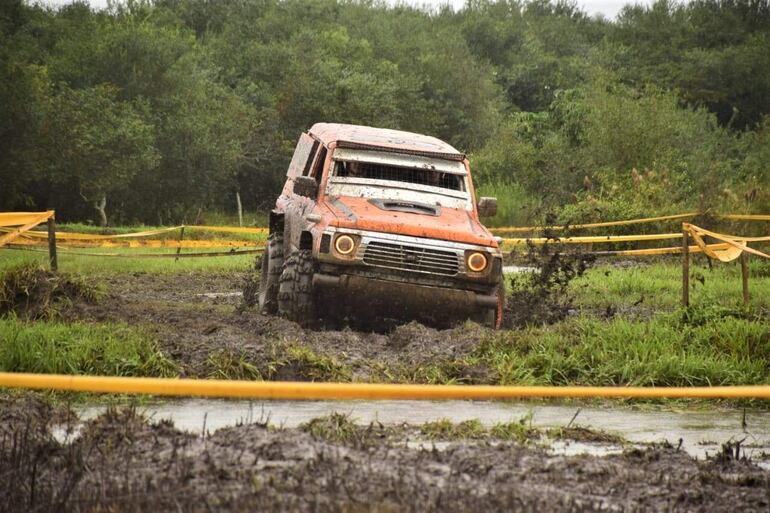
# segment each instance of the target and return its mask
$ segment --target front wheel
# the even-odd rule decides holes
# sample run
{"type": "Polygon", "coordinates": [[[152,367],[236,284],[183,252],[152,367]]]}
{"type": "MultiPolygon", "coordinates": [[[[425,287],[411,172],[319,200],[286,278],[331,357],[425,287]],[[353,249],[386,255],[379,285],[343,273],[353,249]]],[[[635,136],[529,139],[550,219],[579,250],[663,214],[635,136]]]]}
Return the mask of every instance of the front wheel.
{"type": "Polygon", "coordinates": [[[483,324],[488,327],[497,330],[502,328],[505,308],[505,290],[502,280],[495,290],[495,294],[497,298],[496,308],[487,310],[486,311],[483,317],[483,324]]]}
{"type": "Polygon", "coordinates": [[[314,269],[314,263],[311,250],[294,250],[286,260],[280,278],[280,283],[278,295],[278,311],[280,315],[298,323],[301,327],[309,327],[317,322],[315,303],[312,285],[314,269]]]}

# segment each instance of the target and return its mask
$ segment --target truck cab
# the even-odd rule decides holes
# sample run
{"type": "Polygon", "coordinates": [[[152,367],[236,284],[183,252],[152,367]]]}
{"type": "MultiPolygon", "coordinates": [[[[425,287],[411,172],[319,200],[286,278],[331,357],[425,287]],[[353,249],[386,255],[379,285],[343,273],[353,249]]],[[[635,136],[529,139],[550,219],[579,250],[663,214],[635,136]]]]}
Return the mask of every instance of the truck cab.
{"type": "Polygon", "coordinates": [[[468,159],[455,148],[436,138],[408,132],[342,124],[318,123],[300,137],[287,172],[287,180],[270,216],[268,244],[261,263],[259,302],[264,313],[277,313],[308,327],[323,317],[366,317],[417,320],[442,327],[473,318],[492,327],[500,327],[504,308],[501,252],[495,237],[480,223],[479,215],[492,216],[497,207],[495,198],[482,198],[476,202],[468,159]]]}

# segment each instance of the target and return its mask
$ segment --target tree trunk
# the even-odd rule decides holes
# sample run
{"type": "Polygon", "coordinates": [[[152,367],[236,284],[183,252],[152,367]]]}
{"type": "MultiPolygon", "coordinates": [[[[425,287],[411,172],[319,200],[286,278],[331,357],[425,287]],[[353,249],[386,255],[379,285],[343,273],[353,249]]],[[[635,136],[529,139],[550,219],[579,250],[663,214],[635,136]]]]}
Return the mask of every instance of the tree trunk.
{"type": "Polygon", "coordinates": [[[236,191],[236,199],[238,215],[239,223],[239,227],[243,227],[243,214],[241,198],[239,192],[240,191],[236,191]]]}
{"type": "Polygon", "coordinates": [[[107,226],[108,220],[106,213],[106,194],[102,194],[100,201],[94,202],[94,206],[98,213],[100,217],[99,221],[99,225],[103,227],[107,226]]]}

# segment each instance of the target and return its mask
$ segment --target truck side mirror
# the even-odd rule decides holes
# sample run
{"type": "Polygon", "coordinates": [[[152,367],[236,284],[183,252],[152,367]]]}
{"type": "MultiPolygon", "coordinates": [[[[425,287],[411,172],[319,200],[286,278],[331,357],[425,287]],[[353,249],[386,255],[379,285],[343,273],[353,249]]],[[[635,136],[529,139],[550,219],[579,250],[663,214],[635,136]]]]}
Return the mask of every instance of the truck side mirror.
{"type": "Polygon", "coordinates": [[[318,184],[314,178],[307,176],[299,176],[294,178],[293,192],[298,195],[313,199],[317,199],[318,189],[318,184]]]}
{"type": "Polygon", "coordinates": [[[480,217],[494,217],[497,212],[497,199],[493,197],[480,197],[478,204],[478,213],[480,217]]]}

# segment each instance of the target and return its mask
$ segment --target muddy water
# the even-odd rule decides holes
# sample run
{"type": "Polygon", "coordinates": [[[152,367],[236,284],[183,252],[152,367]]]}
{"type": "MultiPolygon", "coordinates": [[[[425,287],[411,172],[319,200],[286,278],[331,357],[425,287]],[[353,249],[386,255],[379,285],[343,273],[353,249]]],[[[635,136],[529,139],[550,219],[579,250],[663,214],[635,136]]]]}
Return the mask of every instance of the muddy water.
{"type": "MultiPolygon", "coordinates": [[[[542,428],[566,426],[579,409],[573,405],[543,405],[527,403],[472,401],[235,401],[196,399],[187,399],[143,406],[139,409],[154,420],[171,419],[179,429],[200,433],[238,424],[266,420],[272,425],[292,428],[311,419],[337,412],[350,414],[355,421],[362,424],[378,421],[384,424],[417,424],[447,418],[455,422],[477,419],[487,426],[520,419],[531,414],[533,426],[542,428]]],[[[770,451],[770,411],[746,412],[746,430],[742,427],[743,411],[732,409],[711,410],[648,411],[621,407],[582,407],[572,424],[623,436],[629,442],[642,444],[667,441],[676,446],[682,439],[682,447],[693,456],[701,458],[718,451],[723,442],[742,440],[749,456],[755,451],[756,460],[762,460],[760,454],[770,451]]],[[[555,442],[552,449],[565,454],[587,453],[602,455],[620,451],[620,447],[591,444],[555,442]]],[[[81,419],[93,418],[105,410],[104,406],[88,406],[78,410],[81,419]]]]}

